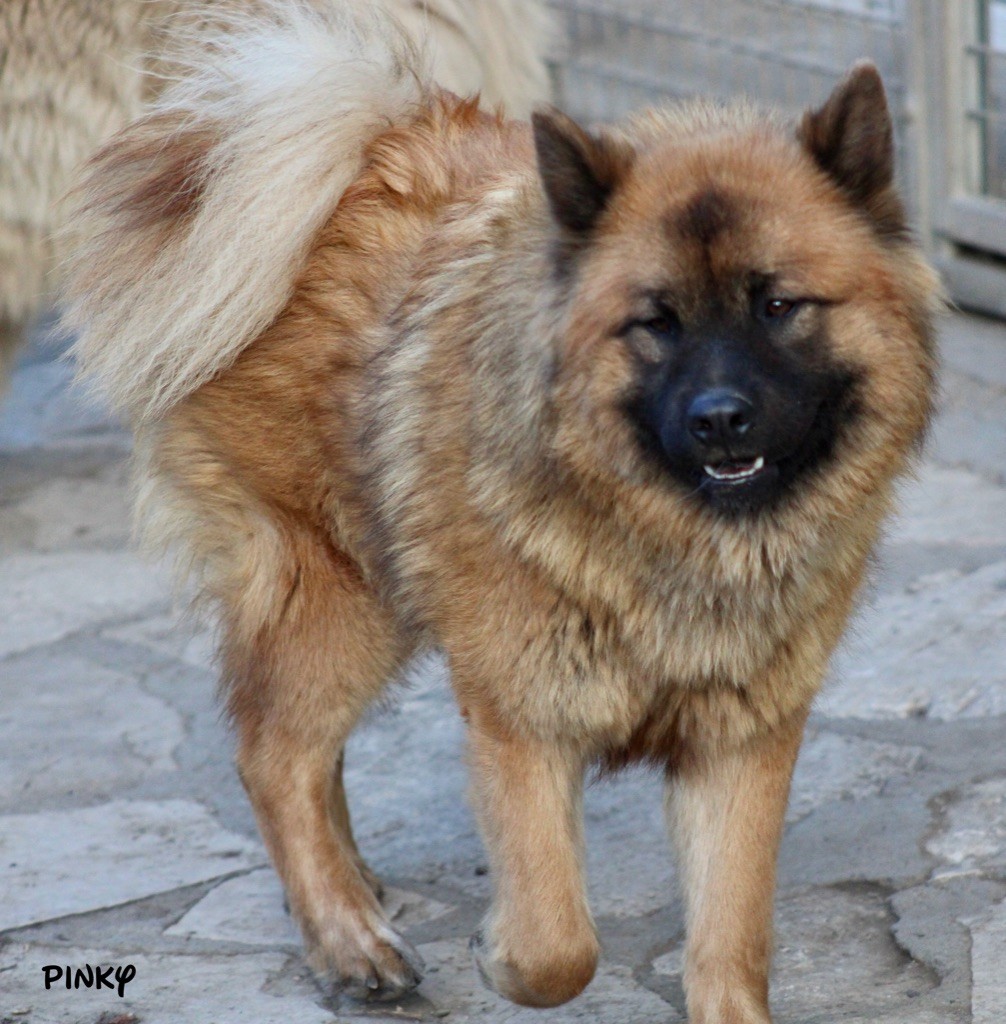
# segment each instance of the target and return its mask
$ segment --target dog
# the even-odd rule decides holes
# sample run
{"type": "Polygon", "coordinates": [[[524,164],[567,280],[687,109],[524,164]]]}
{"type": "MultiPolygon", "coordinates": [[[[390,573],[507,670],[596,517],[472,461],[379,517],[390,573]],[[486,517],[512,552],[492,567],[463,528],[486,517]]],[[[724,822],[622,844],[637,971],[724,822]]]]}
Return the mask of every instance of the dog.
{"type": "MultiPolygon", "coordinates": [[[[0,162],[0,387],[7,376],[13,355],[40,308],[54,293],[61,261],[73,240],[63,233],[58,201],[68,186],[74,169],[110,135],[134,117],[191,58],[192,28],[214,19],[227,26],[229,13],[264,11],[258,0],[114,0],[97,4],[83,0],[9,0],[0,9],[0,162]]],[[[426,40],[438,82],[464,96],[480,91],[487,106],[501,103],[519,117],[550,95],[545,59],[552,27],[540,0],[378,0],[416,40],[426,40]]],[[[375,6],[367,0],[315,0],[322,7],[361,9],[375,6]]]]}
{"type": "Polygon", "coordinates": [[[686,998],[692,1024],[767,1024],[775,864],[790,781],[808,711],[851,611],[898,476],[912,465],[933,406],[938,281],[911,238],[893,181],[892,124],[878,71],[863,62],[796,125],[748,106],[689,102],[590,132],[552,108],[510,121],[435,87],[414,52],[379,20],[346,23],[294,6],[253,34],[228,33],[209,62],[95,156],[78,191],[74,227],[86,240],[74,259],[67,306],[82,370],[136,425],[140,498],[154,539],[179,546],[220,617],[224,693],[238,739],[237,765],[315,970],[354,996],[395,998],[419,982],[420,960],[382,914],[378,885],[354,843],[341,777],[343,746],[356,721],[421,647],[442,648],[468,732],[474,803],[491,864],[494,901],[472,945],[484,981],[499,994],[526,1006],[551,1007],[577,996],[594,975],[600,948],[583,887],[581,794],[585,770],[647,760],[663,770],[686,902],[686,998]]]}

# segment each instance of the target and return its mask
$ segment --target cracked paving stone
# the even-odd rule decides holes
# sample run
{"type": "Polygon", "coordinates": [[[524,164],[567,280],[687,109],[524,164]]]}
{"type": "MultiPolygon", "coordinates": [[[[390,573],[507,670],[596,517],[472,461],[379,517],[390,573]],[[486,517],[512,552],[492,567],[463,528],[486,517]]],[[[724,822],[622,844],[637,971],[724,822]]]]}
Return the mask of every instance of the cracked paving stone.
{"type": "Polygon", "coordinates": [[[164,701],[144,691],[132,677],[94,665],[79,657],[37,650],[5,662],[0,677],[0,807],[13,812],[36,808],[40,800],[71,795],[79,802],[93,796],[121,793],[126,787],[153,773],[177,770],[173,753],[184,737],[183,718],[164,701]]]}
{"type": "Polygon", "coordinates": [[[84,629],[137,614],[155,604],[166,602],[169,586],[164,575],[135,554],[128,552],[73,552],[14,555],[0,561],[0,659],[55,641],[84,629]]]}
{"type": "Polygon", "coordinates": [[[101,468],[92,479],[76,479],[58,478],[48,480],[19,499],[0,508],[0,534],[5,533],[8,517],[17,517],[31,523],[31,538],[23,545],[38,553],[84,547],[129,548],[131,541],[131,515],[127,481],[128,469],[123,459],[101,468]]]}
{"type": "MultiPolygon", "coordinates": [[[[904,956],[890,936],[890,915],[882,892],[868,887],[846,889],[824,888],[792,892],[778,898],[776,913],[776,951],[771,992],[776,1024],[832,1024],[836,1021],[885,1021],[918,1024],[951,1024],[940,1007],[924,997],[935,987],[931,972],[904,956]]],[[[655,973],[681,978],[683,951],[680,946],[653,961],[655,973]]]]}
{"type": "Polygon", "coordinates": [[[972,999],[972,1024],[1002,1024],[1006,1019],[1006,902],[1000,902],[984,919],[971,925],[973,994],[972,999]]]}
{"type": "Polygon", "coordinates": [[[101,631],[100,635],[105,638],[144,647],[158,654],[166,655],[193,667],[216,673],[214,662],[214,629],[178,611],[158,613],[120,625],[109,627],[101,631]]]}
{"type": "MultiPolygon", "coordinates": [[[[935,873],[937,877],[983,872],[1006,873],[1006,779],[998,778],[976,784],[949,798],[949,805],[946,810],[944,827],[926,841],[926,850],[946,865],[935,873]]],[[[1004,963],[1006,963],[1006,947],[1004,947],[1004,963]]]]}
{"type": "Polygon", "coordinates": [[[919,716],[940,719],[1006,714],[1006,663],[1003,640],[1006,629],[1006,561],[999,561],[967,575],[947,571],[923,579],[905,592],[883,596],[859,615],[851,639],[839,653],[834,673],[837,680],[826,688],[816,707],[820,713],[835,717],[871,718],[919,716]]]}
{"type": "Polygon", "coordinates": [[[659,773],[634,769],[588,787],[585,796],[585,831],[590,902],[593,912],[599,916],[635,918],[665,907],[672,901],[674,893],[674,870],[672,848],[663,813],[663,782],[659,773]]]}
{"type": "MultiPolygon", "coordinates": [[[[251,945],[290,947],[299,950],[301,944],[297,928],[283,906],[283,891],[278,878],[272,868],[264,868],[223,882],[216,886],[164,933],[169,936],[223,942],[236,942],[251,945]]],[[[412,927],[441,917],[452,909],[442,903],[402,889],[388,888],[382,902],[388,917],[398,930],[406,931],[412,927]]]]}
{"type": "Polygon", "coordinates": [[[890,884],[914,883],[928,877],[933,863],[920,848],[920,841],[931,824],[931,813],[922,794],[894,798],[868,797],[853,801],[838,801],[824,805],[790,827],[784,836],[779,859],[779,884],[783,887],[795,887],[809,884],[830,885],[856,881],[890,884]]]}
{"type": "Polygon", "coordinates": [[[0,931],[116,905],[263,864],[266,856],[261,846],[220,827],[203,806],[188,800],[177,799],[161,801],[115,801],[87,809],[0,816],[0,931]]]}
{"type": "Polygon", "coordinates": [[[7,946],[0,953],[0,966],[11,964],[13,969],[2,973],[4,997],[0,1012],[8,1007],[26,1007],[29,1012],[16,1019],[27,1024],[89,1024],[105,1013],[133,1014],[144,1024],[294,1024],[336,1024],[336,1017],[320,1004],[320,994],[305,969],[279,992],[271,992],[270,978],[289,973],[290,957],[280,952],[215,955],[138,954],[126,956],[106,950],[32,945],[7,946]],[[135,977],[125,985],[123,998],[109,988],[67,990],[57,981],[47,992],[44,987],[43,965],[134,965],[135,977]]]}
{"type": "Polygon", "coordinates": [[[1006,488],[994,485],[973,471],[958,467],[947,467],[926,461],[919,469],[917,477],[904,483],[900,490],[900,514],[895,517],[886,537],[887,545],[926,544],[979,547],[994,547],[1006,545],[1006,488]]]}
{"type": "MultiPolygon", "coordinates": [[[[467,774],[464,761],[464,725],[452,699],[442,658],[423,658],[409,674],[409,684],[393,688],[389,705],[373,711],[350,738],[347,748],[345,778],[354,831],[364,857],[379,875],[409,878],[421,865],[436,866],[438,875],[457,867],[471,875],[468,866],[483,858],[467,796],[467,774]]],[[[479,879],[478,891],[484,890],[484,882],[479,879]]]]}
{"type": "Polygon", "coordinates": [[[818,807],[835,800],[854,800],[881,794],[891,778],[909,776],[921,763],[923,752],[920,748],[880,742],[831,733],[811,725],[802,746],[794,776],[787,816],[788,821],[800,820],[818,807]]]}
{"type": "Polygon", "coordinates": [[[909,958],[891,937],[892,916],[883,892],[873,887],[811,889],[785,896],[779,901],[776,917],[777,951],[774,973],[773,1002],[779,1024],[829,1024],[839,1018],[844,1021],[886,1021],[910,1024],[952,1024],[955,1020],[936,996],[937,980],[929,969],[909,958]]]}
{"type": "Polygon", "coordinates": [[[970,467],[985,473],[1000,483],[1006,481],[1006,396],[1001,387],[972,379],[956,372],[946,372],[942,375],[941,408],[928,445],[931,455],[942,463],[970,467]]]}
{"type": "Polygon", "coordinates": [[[972,954],[975,946],[965,924],[984,922],[988,915],[988,908],[1006,895],[1006,885],[982,878],[957,875],[894,893],[889,903],[897,917],[892,930],[898,944],[914,959],[932,969],[940,978],[940,996],[958,1011],[971,1005],[972,989],[972,954]]]}

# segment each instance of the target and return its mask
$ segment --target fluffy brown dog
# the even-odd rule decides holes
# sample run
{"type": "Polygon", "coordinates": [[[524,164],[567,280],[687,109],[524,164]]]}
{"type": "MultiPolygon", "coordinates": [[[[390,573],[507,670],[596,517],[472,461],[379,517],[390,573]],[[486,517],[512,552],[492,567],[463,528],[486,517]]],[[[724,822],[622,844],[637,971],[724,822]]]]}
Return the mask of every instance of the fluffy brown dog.
{"type": "MultiPolygon", "coordinates": [[[[268,0],[5,0],[0,6],[0,353],[0,390],[7,365],[33,316],[53,291],[54,274],[72,239],[58,231],[62,224],[58,203],[76,166],[161,91],[174,62],[192,59],[190,27],[216,17],[224,30],[235,13],[267,10],[268,0]]],[[[413,39],[427,41],[437,82],[462,94],[481,91],[487,105],[502,103],[518,117],[549,95],[544,55],[549,43],[549,23],[541,0],[312,0],[334,14],[380,7],[392,14],[413,39]]]]}
{"type": "Polygon", "coordinates": [[[573,998],[593,977],[599,948],[582,881],[581,784],[588,765],[647,759],[663,767],[687,901],[687,998],[692,1024],[766,1024],[775,860],[789,784],[808,709],[848,615],[898,475],[910,460],[931,411],[935,279],[908,237],[892,183],[891,124],[877,71],[858,65],[822,107],[793,127],[740,106],[686,105],[592,135],[554,111],[525,124],[492,117],[428,85],[411,54],[380,24],[340,25],[300,12],[247,37],[231,36],[214,64],[103,150],[84,185],[80,226],[91,239],[76,263],[71,317],[84,367],[137,422],[141,480],[157,538],[181,541],[221,611],[227,704],[239,735],[239,769],[316,968],[358,994],[396,995],[418,982],[417,958],[382,915],[377,886],[353,842],[340,774],[343,744],[360,715],[423,644],[445,649],[458,700],[469,723],[474,797],[492,864],[496,900],[474,945],[484,979],[510,1000],[543,1007],[573,998]]]}

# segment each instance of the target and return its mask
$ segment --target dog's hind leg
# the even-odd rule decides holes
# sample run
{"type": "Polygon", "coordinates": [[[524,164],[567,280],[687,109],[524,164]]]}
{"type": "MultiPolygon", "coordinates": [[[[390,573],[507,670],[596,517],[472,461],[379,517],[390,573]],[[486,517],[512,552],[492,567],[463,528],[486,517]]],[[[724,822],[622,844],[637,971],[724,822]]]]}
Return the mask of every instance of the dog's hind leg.
{"type": "Polygon", "coordinates": [[[292,913],[302,929],[311,964],[320,976],[356,998],[393,998],[418,985],[421,962],[417,954],[390,926],[375,895],[373,876],[365,870],[351,834],[339,764],[345,742],[356,721],[411,652],[392,619],[370,589],[353,561],[322,538],[280,529],[263,529],[264,542],[250,555],[259,565],[244,574],[249,581],[230,604],[224,601],[224,658],[229,687],[229,708],[238,733],[238,766],[267,846],[284,885],[292,913]]]}

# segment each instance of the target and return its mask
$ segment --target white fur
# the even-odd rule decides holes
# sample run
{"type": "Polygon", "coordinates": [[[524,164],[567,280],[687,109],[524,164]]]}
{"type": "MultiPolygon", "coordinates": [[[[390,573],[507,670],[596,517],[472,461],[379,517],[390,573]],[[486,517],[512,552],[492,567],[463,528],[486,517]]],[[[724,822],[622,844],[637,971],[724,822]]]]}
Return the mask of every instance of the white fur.
{"type": "Polygon", "coordinates": [[[378,131],[408,115],[426,90],[427,71],[402,34],[383,18],[286,2],[271,5],[270,20],[237,19],[195,51],[188,76],[169,90],[148,118],[125,131],[144,131],[162,120],[177,133],[164,135],[161,152],[170,161],[172,143],[184,133],[208,130],[215,136],[206,164],[204,191],[190,223],[157,236],[148,225],[130,229],[128,180],[123,188],[100,158],[83,190],[85,208],[80,216],[88,239],[76,258],[65,324],[80,335],[76,349],[83,375],[94,381],[111,401],[138,421],[154,418],[227,366],[275,317],[285,305],[313,237],[360,169],[363,148],[378,131]]]}

